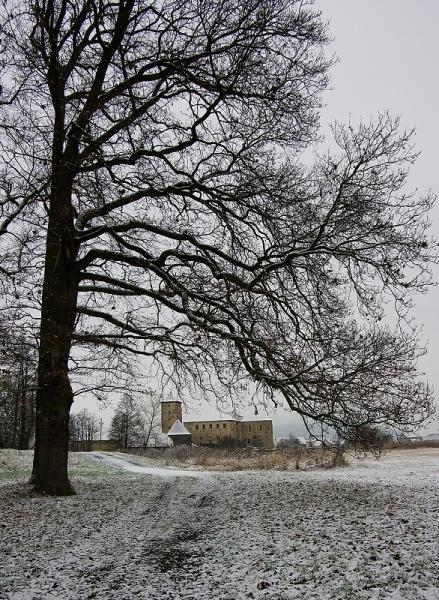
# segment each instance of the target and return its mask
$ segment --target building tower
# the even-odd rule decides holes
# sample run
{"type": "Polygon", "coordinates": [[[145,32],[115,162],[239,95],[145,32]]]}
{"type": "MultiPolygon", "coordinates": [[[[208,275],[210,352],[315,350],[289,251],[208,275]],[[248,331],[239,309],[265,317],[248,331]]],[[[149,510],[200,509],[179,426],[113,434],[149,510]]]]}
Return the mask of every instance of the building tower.
{"type": "Polygon", "coordinates": [[[161,402],[161,426],[163,434],[167,434],[177,419],[182,423],[182,405],[180,401],[169,396],[161,402]]]}

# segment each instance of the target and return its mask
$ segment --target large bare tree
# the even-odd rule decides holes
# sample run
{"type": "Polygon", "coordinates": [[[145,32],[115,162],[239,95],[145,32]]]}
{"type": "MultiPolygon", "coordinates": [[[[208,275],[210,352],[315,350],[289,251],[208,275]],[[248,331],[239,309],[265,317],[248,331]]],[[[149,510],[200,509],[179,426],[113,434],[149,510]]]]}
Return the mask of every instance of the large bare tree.
{"type": "Polygon", "coordinates": [[[301,164],[301,152],[317,139],[320,95],[326,85],[329,63],[321,52],[327,40],[325,26],[310,2],[294,0],[151,0],[38,0],[21,2],[2,0],[0,246],[5,295],[22,304],[21,313],[33,318],[41,310],[34,485],[50,494],[72,493],[67,474],[68,422],[72,396],[68,362],[85,346],[104,362],[128,351],[162,365],[167,375],[181,381],[186,376],[213,393],[250,379],[266,400],[281,396],[307,423],[316,420],[342,433],[377,424],[406,427],[422,422],[431,411],[431,390],[416,377],[418,351],[412,336],[380,327],[384,300],[392,299],[403,318],[413,290],[425,290],[435,246],[425,234],[432,197],[417,198],[404,193],[408,165],[415,159],[409,137],[388,114],[356,127],[334,126],[335,152],[301,164]]]}

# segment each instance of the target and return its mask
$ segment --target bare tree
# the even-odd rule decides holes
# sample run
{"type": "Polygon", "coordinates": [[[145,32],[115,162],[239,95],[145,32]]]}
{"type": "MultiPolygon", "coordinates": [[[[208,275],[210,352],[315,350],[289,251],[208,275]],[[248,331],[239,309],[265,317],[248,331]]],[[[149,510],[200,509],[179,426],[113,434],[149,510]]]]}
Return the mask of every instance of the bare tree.
{"type": "Polygon", "coordinates": [[[434,199],[414,197],[404,192],[408,166],[415,158],[408,135],[387,114],[357,128],[335,125],[336,154],[320,156],[310,168],[300,164],[300,152],[317,138],[320,95],[326,84],[329,63],[322,54],[327,32],[311,2],[295,0],[221,0],[101,1],[39,0],[20,4],[2,0],[2,43],[0,248],[5,293],[18,295],[30,315],[41,309],[36,442],[33,475],[34,486],[49,493],[66,494],[73,492],[67,477],[68,419],[73,396],[68,371],[84,346],[105,361],[127,352],[153,360],[177,386],[191,380],[218,397],[251,380],[265,401],[280,396],[308,423],[314,419],[341,432],[374,423],[409,427],[423,421],[431,412],[431,392],[416,374],[417,346],[413,336],[379,327],[385,300],[393,299],[401,316],[405,318],[412,291],[424,290],[429,281],[428,264],[435,257],[434,242],[426,236],[427,214],[434,199]]]}
{"type": "Polygon", "coordinates": [[[70,446],[72,450],[79,451],[89,451],[92,449],[92,445],[99,431],[99,422],[95,415],[91,413],[85,408],[78,412],[71,414],[69,423],[70,439],[70,446]]]}
{"type": "Polygon", "coordinates": [[[129,447],[140,447],[145,448],[148,446],[156,443],[160,428],[161,406],[160,396],[151,390],[147,390],[134,395],[131,393],[125,393],[120,401],[116,406],[115,413],[112,419],[110,429],[110,437],[118,441],[120,446],[125,449],[129,447]]]}
{"type": "Polygon", "coordinates": [[[159,434],[161,433],[161,401],[160,396],[151,390],[147,390],[146,393],[140,395],[138,404],[139,406],[139,414],[140,418],[139,423],[139,440],[140,444],[144,449],[148,446],[157,444],[159,434]]]}
{"type": "Polygon", "coordinates": [[[112,419],[110,429],[110,435],[111,439],[117,440],[122,448],[126,449],[132,446],[137,446],[139,443],[139,438],[141,423],[141,418],[139,404],[135,398],[130,393],[125,393],[115,409],[115,413],[112,419]]]}
{"type": "Polygon", "coordinates": [[[369,451],[378,456],[380,455],[386,445],[392,442],[394,438],[391,432],[377,427],[366,426],[354,428],[351,432],[347,431],[345,434],[343,439],[337,440],[336,445],[342,446],[346,450],[355,452],[358,451],[362,452],[369,451]]]}

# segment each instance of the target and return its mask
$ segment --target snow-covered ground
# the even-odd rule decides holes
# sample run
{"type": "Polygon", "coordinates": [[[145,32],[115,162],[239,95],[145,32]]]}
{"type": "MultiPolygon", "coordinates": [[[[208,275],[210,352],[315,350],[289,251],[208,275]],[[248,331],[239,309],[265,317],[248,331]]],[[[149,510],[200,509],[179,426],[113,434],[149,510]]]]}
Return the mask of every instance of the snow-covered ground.
{"type": "Polygon", "coordinates": [[[152,467],[145,465],[146,472],[123,471],[123,458],[109,457],[117,469],[94,456],[83,456],[73,467],[73,480],[79,495],[66,498],[39,497],[30,493],[23,480],[5,479],[0,482],[0,598],[10,600],[130,600],[135,598],[153,600],[239,600],[248,598],[341,600],[374,599],[439,600],[439,450],[391,453],[380,462],[365,460],[340,470],[305,472],[274,472],[204,473],[161,469],[152,474],[152,467]]]}

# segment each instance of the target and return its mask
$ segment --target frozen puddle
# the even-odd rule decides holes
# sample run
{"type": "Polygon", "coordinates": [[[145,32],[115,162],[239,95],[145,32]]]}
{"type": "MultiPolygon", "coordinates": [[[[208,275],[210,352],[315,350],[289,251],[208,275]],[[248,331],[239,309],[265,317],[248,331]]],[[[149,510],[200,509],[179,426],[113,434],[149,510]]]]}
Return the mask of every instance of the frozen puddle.
{"type": "Polygon", "coordinates": [[[155,466],[143,466],[137,465],[119,456],[112,454],[101,452],[89,452],[87,455],[113,467],[133,473],[151,475],[168,478],[177,477],[183,477],[204,478],[210,475],[203,471],[190,470],[154,467],[155,466]]]}

